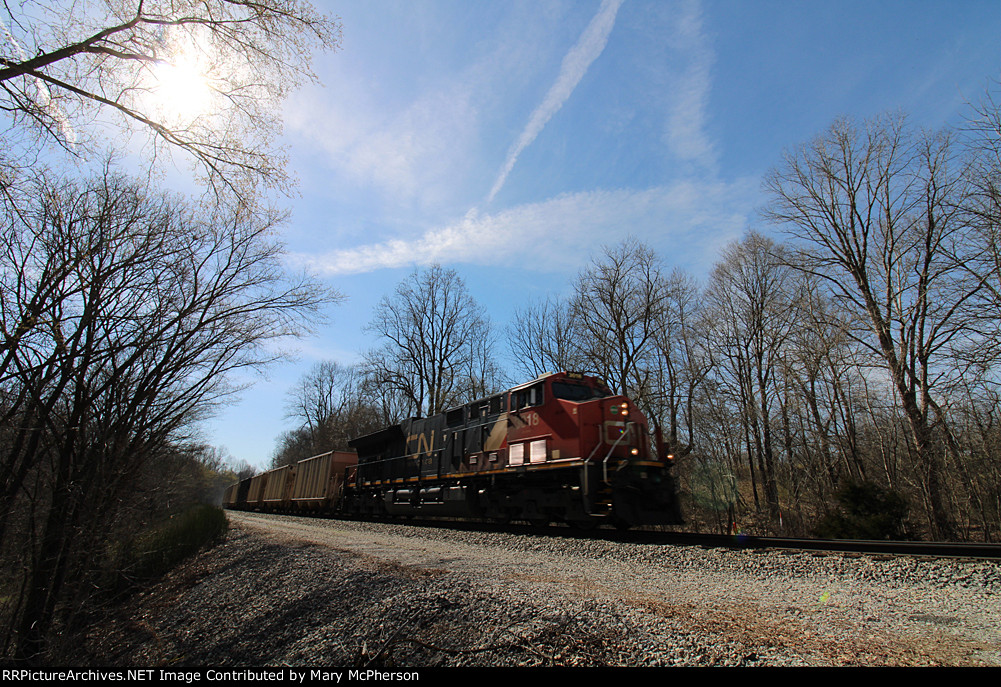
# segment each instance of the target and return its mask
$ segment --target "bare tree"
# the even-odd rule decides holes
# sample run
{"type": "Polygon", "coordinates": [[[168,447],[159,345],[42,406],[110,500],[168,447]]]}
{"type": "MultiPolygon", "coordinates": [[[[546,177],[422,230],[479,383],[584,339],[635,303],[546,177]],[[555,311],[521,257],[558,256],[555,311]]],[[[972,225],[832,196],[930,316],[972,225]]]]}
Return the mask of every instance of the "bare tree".
{"type": "Polygon", "coordinates": [[[697,285],[680,271],[664,277],[659,258],[650,248],[632,239],[608,249],[577,277],[574,294],[567,300],[551,297],[517,311],[508,332],[509,345],[517,367],[531,375],[560,370],[589,371],[600,375],[621,393],[629,393],[641,406],[658,429],[666,426],[669,449],[676,456],[686,455],[692,450],[691,433],[695,389],[705,375],[706,358],[702,356],[694,333],[699,294],[697,285]],[[685,443],[679,438],[683,424],[689,434],[685,443]]]}
{"type": "Polygon", "coordinates": [[[455,271],[435,265],[423,271],[416,270],[396,287],[395,293],[382,299],[368,328],[386,340],[383,346],[370,352],[367,357],[367,372],[372,382],[399,393],[406,402],[408,412],[423,415],[435,414],[452,405],[463,402],[485,389],[493,391],[496,384],[492,378],[492,341],[489,322],[482,309],[469,294],[462,280],[455,271]]]}
{"type": "Polygon", "coordinates": [[[190,426],[233,392],[229,372],[262,365],[277,357],[268,342],[307,331],[322,306],[338,296],[306,277],[292,277],[282,267],[281,248],[271,237],[280,217],[259,203],[259,190],[290,190],[283,152],[273,144],[280,129],[278,101],[313,76],[308,65],[315,50],[338,47],[339,25],[300,0],[76,0],[70,3],[31,1],[0,8],[0,109],[4,113],[0,176],[0,387],[0,548],[4,580],[22,593],[0,595],[3,655],[23,659],[38,654],[68,600],[82,594],[91,581],[86,554],[108,550],[109,533],[141,477],[172,465],[189,464],[190,426]],[[86,162],[109,157],[109,132],[120,132],[122,141],[140,141],[154,164],[159,157],[188,157],[214,195],[197,207],[109,173],[85,183],[58,180],[42,172],[37,158],[49,143],[86,162]]]}
{"type": "Polygon", "coordinates": [[[276,467],[299,461],[326,451],[348,449],[348,440],[377,430],[384,425],[377,405],[368,395],[363,371],[353,366],[345,366],[332,361],[324,361],[314,365],[287,393],[287,417],[301,423],[298,427],[280,436],[271,464],[276,467]]]}
{"type": "MultiPolygon", "coordinates": [[[[1001,303],[1001,101],[996,84],[994,90],[988,90],[980,102],[975,106],[967,128],[966,148],[970,163],[967,172],[967,194],[963,207],[974,230],[974,239],[982,248],[966,266],[976,274],[985,276],[985,289],[980,295],[988,312],[996,312],[1001,303]]],[[[981,365],[998,355],[1001,342],[997,336],[985,340],[985,349],[975,362],[981,365]]]]}
{"type": "Polygon", "coordinates": [[[308,278],[287,276],[281,264],[281,247],[272,241],[275,224],[262,213],[224,207],[197,208],[110,173],[86,183],[60,182],[40,175],[31,198],[18,203],[23,212],[5,217],[8,243],[0,257],[0,335],[3,339],[0,367],[0,551],[23,594],[7,599],[6,627],[0,643],[5,654],[25,659],[39,653],[63,603],[85,588],[84,557],[106,548],[105,534],[121,509],[139,472],[186,440],[193,424],[234,391],[228,382],[231,371],[263,365],[276,357],[268,342],[304,333],[333,294],[308,278]]]}
{"type": "Polygon", "coordinates": [[[796,321],[783,362],[785,382],[801,406],[798,436],[811,467],[807,477],[815,482],[820,496],[836,492],[844,475],[851,481],[860,482],[868,480],[867,467],[861,455],[856,414],[861,405],[858,398],[865,393],[860,384],[860,368],[869,368],[878,362],[862,353],[849,335],[859,327],[856,313],[838,306],[819,279],[805,273],[797,299],[794,304],[796,321]]]}
{"type": "Polygon", "coordinates": [[[676,269],[668,279],[668,297],[656,328],[654,341],[656,353],[648,363],[652,378],[649,402],[653,411],[652,418],[658,428],[666,427],[666,438],[669,450],[677,459],[686,456],[694,449],[695,404],[698,391],[712,367],[712,359],[705,345],[707,341],[701,329],[706,320],[702,316],[702,294],[697,284],[690,276],[676,269]]]}
{"type": "MultiPolygon", "coordinates": [[[[969,191],[965,207],[971,214],[972,222],[980,231],[984,244],[989,246],[987,269],[996,275],[1001,275],[1001,210],[1001,99],[1001,95],[995,92],[1000,84],[995,84],[994,90],[988,89],[981,101],[974,106],[968,123],[966,144],[971,163],[968,169],[969,191]]],[[[993,285],[993,293],[1001,292],[1001,288],[993,285]]]]}
{"type": "Polygon", "coordinates": [[[516,311],[513,322],[507,329],[509,346],[516,368],[533,378],[547,372],[564,371],[568,370],[575,371],[583,369],[585,364],[578,324],[573,314],[572,303],[559,298],[551,297],[516,311]]]}
{"type": "Polygon", "coordinates": [[[460,386],[465,389],[459,402],[468,402],[497,393],[508,386],[509,380],[505,372],[495,361],[496,340],[491,322],[486,316],[483,322],[486,332],[485,336],[475,336],[468,341],[468,360],[460,370],[461,379],[460,386]]]}
{"type": "Polygon", "coordinates": [[[592,371],[603,377],[612,389],[622,394],[632,394],[641,404],[649,382],[645,359],[653,353],[656,334],[668,299],[668,286],[662,272],[660,260],[650,248],[631,238],[614,248],[606,248],[603,257],[596,260],[577,277],[572,311],[577,322],[583,355],[592,371]]]}
{"type": "Polygon", "coordinates": [[[305,0],[75,0],[71,4],[53,2],[3,3],[0,57],[0,107],[10,118],[5,138],[8,156],[15,141],[21,141],[26,154],[37,149],[37,140],[51,142],[78,156],[102,150],[110,121],[128,138],[134,131],[147,135],[149,153],[154,157],[171,149],[189,154],[213,188],[232,190],[247,199],[259,181],[272,188],[287,189],[284,154],[274,146],[274,135],[280,131],[278,102],[302,83],[314,78],[309,65],[314,52],[339,46],[340,24],[319,14],[305,0]]]}
{"type": "Polygon", "coordinates": [[[784,264],[782,248],[758,233],[750,232],[742,241],[733,243],[723,251],[723,257],[713,271],[706,293],[706,300],[712,307],[707,333],[714,344],[718,362],[717,369],[727,375],[730,389],[742,416],[752,483],[754,479],[754,458],[764,482],[764,490],[770,515],[777,522],[779,509],[777,477],[776,424],[779,401],[779,378],[785,345],[794,330],[794,302],[796,289],[791,270],[784,264]]]}
{"type": "Polygon", "coordinates": [[[334,361],[323,361],[316,364],[300,378],[296,385],[287,393],[286,418],[298,420],[302,426],[315,432],[328,417],[341,414],[358,397],[361,375],[354,367],[342,365],[334,361]]]}
{"type": "Polygon", "coordinates": [[[912,444],[922,471],[930,521],[934,534],[944,538],[952,533],[944,481],[943,451],[956,451],[940,396],[956,372],[952,363],[956,351],[978,338],[981,324],[971,308],[984,285],[984,278],[964,268],[981,250],[972,240],[960,208],[967,192],[963,167],[949,133],[912,134],[901,118],[884,117],[859,127],[847,120],[837,121],[824,135],[786,156],[783,165],[771,174],[766,184],[773,197],[768,214],[803,245],[801,265],[827,282],[840,301],[863,316],[868,331],[857,333],[857,339],[882,359],[910,427],[912,444]]]}

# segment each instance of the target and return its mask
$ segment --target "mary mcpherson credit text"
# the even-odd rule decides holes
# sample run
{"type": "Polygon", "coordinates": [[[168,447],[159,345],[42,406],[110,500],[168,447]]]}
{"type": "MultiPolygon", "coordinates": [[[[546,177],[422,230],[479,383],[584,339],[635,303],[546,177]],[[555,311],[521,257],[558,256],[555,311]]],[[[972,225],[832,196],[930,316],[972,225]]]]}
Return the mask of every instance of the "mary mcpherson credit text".
{"type": "Polygon", "coordinates": [[[387,681],[410,682],[419,681],[419,671],[388,671],[369,669],[330,670],[322,669],[306,669],[302,670],[283,668],[278,670],[258,669],[219,670],[211,669],[193,670],[135,669],[119,671],[108,671],[96,669],[80,670],[51,670],[5,669],[0,672],[3,681],[111,681],[180,682],[190,684],[195,682],[232,680],[303,684],[307,679],[311,681],[325,681],[335,683],[365,681],[387,681]]]}

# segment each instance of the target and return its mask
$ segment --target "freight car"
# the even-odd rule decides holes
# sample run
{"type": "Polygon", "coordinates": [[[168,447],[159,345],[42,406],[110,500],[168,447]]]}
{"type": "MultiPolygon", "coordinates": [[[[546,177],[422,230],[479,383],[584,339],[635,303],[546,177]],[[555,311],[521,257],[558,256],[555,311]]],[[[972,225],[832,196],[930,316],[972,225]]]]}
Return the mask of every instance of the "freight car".
{"type": "Polygon", "coordinates": [[[223,507],[231,509],[294,513],[301,512],[335,513],[340,511],[345,492],[353,475],[358,458],[356,452],[332,451],[300,461],[293,465],[280,467],[243,480],[227,488],[223,497],[223,507]]]}
{"type": "Polygon", "coordinates": [[[507,391],[425,418],[413,418],[348,443],[358,454],[328,454],[259,475],[232,486],[225,496],[226,507],[284,511],[302,510],[302,502],[293,497],[309,464],[329,463],[327,482],[317,482],[308,494],[323,491],[323,497],[305,497],[318,510],[344,515],[454,517],[500,521],[525,520],[537,525],[556,521],[586,528],[605,523],[621,526],[682,523],[670,458],[658,440],[654,451],[645,417],[627,397],[615,395],[597,378],[565,372],[546,375],[507,391]]]}

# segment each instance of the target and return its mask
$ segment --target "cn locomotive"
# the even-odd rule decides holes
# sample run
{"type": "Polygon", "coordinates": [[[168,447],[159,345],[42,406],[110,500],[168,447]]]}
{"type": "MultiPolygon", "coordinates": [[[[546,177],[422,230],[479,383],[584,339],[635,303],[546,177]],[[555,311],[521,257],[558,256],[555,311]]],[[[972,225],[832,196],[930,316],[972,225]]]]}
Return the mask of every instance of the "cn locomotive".
{"type": "Polygon", "coordinates": [[[613,394],[598,378],[563,371],[543,376],[509,390],[424,418],[413,418],[348,442],[355,452],[331,452],[255,476],[228,488],[223,504],[231,508],[289,512],[311,510],[343,515],[449,517],[509,522],[517,519],[539,525],[559,521],[577,527],[680,524],[682,520],[669,457],[660,439],[652,442],[646,418],[627,397],[613,394]]]}

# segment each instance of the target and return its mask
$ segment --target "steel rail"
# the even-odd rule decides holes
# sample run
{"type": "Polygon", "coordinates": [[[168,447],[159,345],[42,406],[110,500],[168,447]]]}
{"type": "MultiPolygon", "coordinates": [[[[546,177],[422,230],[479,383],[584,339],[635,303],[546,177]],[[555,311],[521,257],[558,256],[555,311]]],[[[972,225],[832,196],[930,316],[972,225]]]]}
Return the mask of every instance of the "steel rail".
{"type": "MultiPolygon", "coordinates": [[[[735,535],[661,531],[637,529],[624,531],[603,528],[584,530],[555,525],[537,526],[525,524],[510,524],[449,518],[346,517],[334,515],[334,519],[378,522],[408,526],[521,534],[569,538],[601,539],[617,542],[652,545],[696,546],[708,548],[719,548],[761,550],[807,551],[924,557],[1001,560],[1001,544],[961,542],[846,540],[773,537],[741,534],[735,535]]],[[[304,514],[284,514],[293,517],[317,517],[304,514]]]]}

